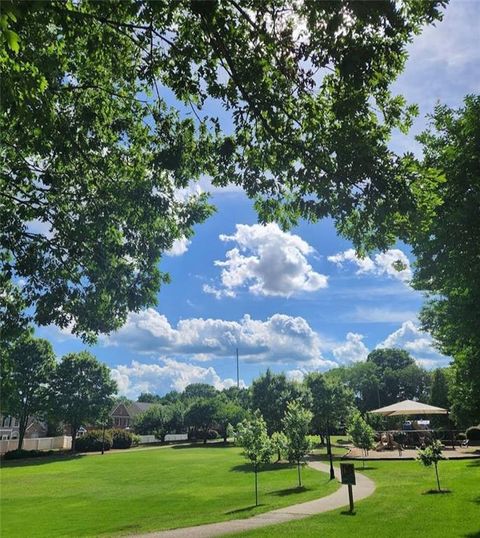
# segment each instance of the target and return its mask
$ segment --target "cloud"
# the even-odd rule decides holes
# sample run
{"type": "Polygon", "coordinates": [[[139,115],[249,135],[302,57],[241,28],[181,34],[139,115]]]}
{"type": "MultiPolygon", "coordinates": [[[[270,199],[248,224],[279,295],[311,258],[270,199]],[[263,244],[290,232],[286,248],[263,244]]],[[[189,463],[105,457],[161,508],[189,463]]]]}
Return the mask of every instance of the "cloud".
{"type": "Polygon", "coordinates": [[[188,248],[191,243],[192,242],[185,237],[174,240],[172,247],[169,250],[165,252],[165,255],[173,257],[176,256],[180,256],[187,252],[188,248]]]}
{"type": "Polygon", "coordinates": [[[427,333],[422,331],[411,319],[403,322],[400,328],[392,333],[384,340],[377,345],[376,348],[399,348],[408,351],[417,361],[420,364],[427,368],[445,366],[449,364],[450,358],[440,353],[435,349],[432,337],[427,333]]]}
{"type": "Polygon", "coordinates": [[[305,292],[313,292],[328,286],[328,277],[315,271],[307,260],[307,256],[314,253],[314,249],[305,241],[297,235],[284,232],[276,224],[272,223],[265,226],[257,224],[253,225],[237,224],[235,235],[219,235],[221,241],[236,243],[235,247],[226,252],[226,260],[215,260],[215,265],[222,268],[221,275],[221,288],[208,285],[204,286],[204,292],[213,294],[218,297],[223,296],[234,296],[238,290],[246,289],[254,295],[288,297],[305,292]]]}
{"type": "Polygon", "coordinates": [[[342,320],[359,323],[401,323],[407,319],[411,319],[416,317],[418,312],[411,310],[397,310],[386,307],[366,307],[358,306],[353,311],[342,316],[342,320]]]}
{"type": "Polygon", "coordinates": [[[366,360],[369,350],[363,342],[364,336],[358,333],[348,332],[346,338],[346,342],[338,346],[333,348],[332,352],[337,362],[342,363],[357,362],[366,360]]]}
{"type": "Polygon", "coordinates": [[[323,343],[320,337],[303,317],[294,317],[282,314],[275,314],[263,321],[253,319],[247,314],[237,322],[218,319],[191,318],[180,321],[173,327],[165,316],[151,308],[137,313],[130,313],[126,325],[102,341],[107,345],[124,346],[138,353],[175,356],[189,355],[193,360],[205,361],[217,358],[232,357],[238,347],[243,360],[248,362],[269,363],[321,361],[323,365],[334,364],[323,358],[321,350],[323,343]]]}
{"type": "Polygon", "coordinates": [[[373,259],[367,256],[363,258],[357,256],[354,249],[349,249],[345,251],[328,257],[328,261],[335,263],[338,267],[342,267],[347,263],[351,263],[357,266],[356,275],[367,274],[372,274],[391,277],[406,282],[411,280],[412,274],[409,261],[406,255],[400,249],[390,249],[385,252],[381,252],[376,254],[373,259]]]}
{"type": "MultiPolygon", "coordinates": [[[[172,390],[183,391],[188,384],[195,383],[207,383],[219,390],[236,385],[235,381],[231,378],[221,379],[213,367],[204,367],[167,358],[159,359],[159,363],[145,363],[133,360],[130,365],[119,365],[111,369],[112,378],[117,382],[120,394],[134,398],[142,392],[149,392],[157,394],[163,394],[172,390]]],[[[246,386],[242,379],[241,386],[246,386]]]]}

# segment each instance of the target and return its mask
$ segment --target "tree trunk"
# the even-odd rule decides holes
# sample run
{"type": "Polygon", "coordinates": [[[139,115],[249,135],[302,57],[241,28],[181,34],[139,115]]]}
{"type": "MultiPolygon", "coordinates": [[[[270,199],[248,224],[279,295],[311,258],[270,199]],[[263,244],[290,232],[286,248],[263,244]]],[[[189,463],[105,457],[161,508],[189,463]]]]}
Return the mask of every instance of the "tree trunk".
{"type": "Polygon", "coordinates": [[[434,463],[435,467],[436,477],[438,489],[438,491],[441,491],[441,488],[439,480],[438,469],[437,462],[434,463]]]}
{"type": "Polygon", "coordinates": [[[19,432],[18,445],[17,449],[20,450],[22,449],[27,426],[29,417],[22,414],[19,419],[19,432]]]}
{"type": "Polygon", "coordinates": [[[77,428],[72,425],[71,426],[71,431],[72,439],[71,452],[75,452],[76,436],[77,432],[77,428]]]}
{"type": "Polygon", "coordinates": [[[331,447],[330,434],[330,429],[328,421],[327,423],[327,430],[326,434],[327,446],[327,453],[329,457],[330,471],[330,480],[335,479],[335,475],[333,465],[333,459],[331,447]]]}
{"type": "Polygon", "coordinates": [[[203,444],[206,444],[207,442],[208,431],[206,428],[204,431],[204,435],[203,444]]]}
{"type": "Polygon", "coordinates": [[[297,462],[298,480],[298,486],[301,487],[302,487],[301,476],[301,464],[299,459],[297,462]]]}
{"type": "Polygon", "coordinates": [[[255,506],[258,506],[258,480],[257,473],[258,475],[257,465],[258,464],[254,463],[255,485],[255,506]]]}

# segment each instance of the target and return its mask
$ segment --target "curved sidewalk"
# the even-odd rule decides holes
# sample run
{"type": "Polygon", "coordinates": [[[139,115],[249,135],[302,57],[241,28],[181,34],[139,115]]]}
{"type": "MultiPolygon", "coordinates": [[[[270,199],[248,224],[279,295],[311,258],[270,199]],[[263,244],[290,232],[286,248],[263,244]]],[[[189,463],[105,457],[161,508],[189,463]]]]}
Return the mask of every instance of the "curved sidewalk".
{"type": "MultiPolygon", "coordinates": [[[[336,492],[328,496],[315,500],[289,506],[254,516],[250,518],[231,520],[215,523],[137,535],[133,538],[207,538],[229,534],[243,532],[270,525],[301,519],[349,505],[347,486],[342,485],[336,492]]],[[[358,501],[371,495],[375,489],[374,482],[361,473],[356,472],[356,486],[354,486],[354,500],[358,501]]],[[[329,473],[329,466],[323,463],[315,461],[308,461],[309,466],[319,471],[329,473]]]]}

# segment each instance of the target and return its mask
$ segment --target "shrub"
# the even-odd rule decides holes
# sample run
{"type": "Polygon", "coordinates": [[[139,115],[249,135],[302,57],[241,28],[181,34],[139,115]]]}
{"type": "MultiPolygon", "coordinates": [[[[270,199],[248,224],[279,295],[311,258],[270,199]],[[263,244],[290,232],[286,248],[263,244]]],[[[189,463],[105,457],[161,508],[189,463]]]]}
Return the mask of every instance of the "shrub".
{"type": "Polygon", "coordinates": [[[220,438],[220,437],[219,433],[216,430],[210,429],[207,431],[206,438],[209,440],[214,440],[220,438]]]}
{"type": "Polygon", "coordinates": [[[15,450],[9,451],[4,454],[4,460],[13,460],[29,458],[42,457],[51,455],[56,452],[52,450],[45,451],[41,450],[33,450],[17,449],[15,450]]]}
{"type": "Polygon", "coordinates": [[[308,435],[306,436],[309,444],[312,448],[316,448],[320,446],[321,444],[321,439],[319,435],[308,435]]]}
{"type": "Polygon", "coordinates": [[[480,441],[480,426],[472,426],[466,430],[466,436],[468,440],[473,441],[480,441]]]}
{"type": "Polygon", "coordinates": [[[117,449],[127,449],[131,447],[133,443],[133,434],[127,430],[119,429],[113,429],[109,432],[112,439],[112,448],[117,449]]]}
{"type": "Polygon", "coordinates": [[[135,446],[133,447],[139,446],[141,440],[140,435],[134,434],[132,434],[132,446],[135,446]]]}
{"type": "MultiPolygon", "coordinates": [[[[103,438],[103,434],[102,430],[91,430],[81,437],[76,440],[76,450],[82,452],[94,452],[102,450],[103,438]]],[[[105,431],[104,448],[105,451],[109,450],[112,446],[112,439],[111,435],[109,431],[105,431]]]]}

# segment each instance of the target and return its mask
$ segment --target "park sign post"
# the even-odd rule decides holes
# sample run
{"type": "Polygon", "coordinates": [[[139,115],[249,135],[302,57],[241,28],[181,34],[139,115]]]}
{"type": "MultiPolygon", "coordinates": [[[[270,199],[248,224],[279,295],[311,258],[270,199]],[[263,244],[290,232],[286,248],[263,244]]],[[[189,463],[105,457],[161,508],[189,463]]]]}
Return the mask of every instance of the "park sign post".
{"type": "Polygon", "coordinates": [[[341,483],[348,486],[349,501],[350,507],[350,512],[353,512],[354,508],[353,497],[353,493],[352,486],[356,484],[354,464],[348,463],[340,463],[341,475],[341,483]]]}

